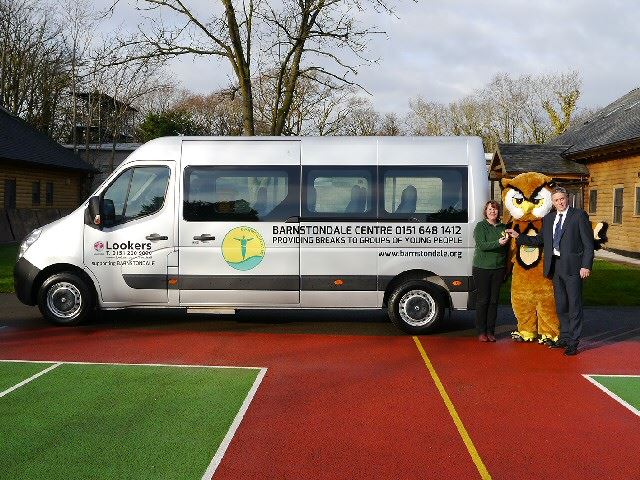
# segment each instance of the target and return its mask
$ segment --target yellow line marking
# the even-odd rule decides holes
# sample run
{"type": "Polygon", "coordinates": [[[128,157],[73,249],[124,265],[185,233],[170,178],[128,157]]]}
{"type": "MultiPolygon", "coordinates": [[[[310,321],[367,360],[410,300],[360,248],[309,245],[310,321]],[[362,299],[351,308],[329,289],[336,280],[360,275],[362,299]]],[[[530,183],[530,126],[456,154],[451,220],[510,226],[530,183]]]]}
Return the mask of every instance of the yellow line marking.
{"type": "Polygon", "coordinates": [[[486,468],[458,414],[439,377],[418,337],[414,336],[413,339],[435,384],[444,402],[473,461],[480,475],[483,480],[491,480],[491,476],[486,468]]]}

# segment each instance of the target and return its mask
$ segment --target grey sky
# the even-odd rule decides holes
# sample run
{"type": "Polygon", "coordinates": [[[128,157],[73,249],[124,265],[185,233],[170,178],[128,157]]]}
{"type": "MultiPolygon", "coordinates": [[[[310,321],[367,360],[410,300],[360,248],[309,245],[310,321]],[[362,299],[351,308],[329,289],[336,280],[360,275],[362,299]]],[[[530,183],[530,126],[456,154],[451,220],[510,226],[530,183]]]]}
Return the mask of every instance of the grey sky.
{"type": "MultiPolygon", "coordinates": [[[[361,20],[380,27],[388,33],[372,40],[370,56],[380,58],[378,65],[361,67],[357,80],[374,95],[370,98],[378,110],[404,113],[408,108],[408,99],[420,95],[425,99],[443,102],[457,100],[483,86],[497,73],[508,73],[514,77],[524,74],[540,74],[578,70],[584,80],[580,107],[601,107],[640,85],[640,67],[637,50],[639,36],[637,23],[640,18],[640,3],[633,0],[565,0],[561,2],[549,0],[438,0],[421,0],[417,3],[404,0],[397,7],[397,18],[369,13],[362,15],[361,20]]],[[[187,58],[173,62],[171,69],[184,88],[200,93],[209,92],[228,85],[233,75],[227,61],[215,59],[193,61],[187,58]]],[[[125,28],[135,28],[136,16],[130,9],[125,9],[104,27],[112,28],[121,22],[125,28]]],[[[199,7],[205,7],[211,0],[199,0],[199,7]]]]}

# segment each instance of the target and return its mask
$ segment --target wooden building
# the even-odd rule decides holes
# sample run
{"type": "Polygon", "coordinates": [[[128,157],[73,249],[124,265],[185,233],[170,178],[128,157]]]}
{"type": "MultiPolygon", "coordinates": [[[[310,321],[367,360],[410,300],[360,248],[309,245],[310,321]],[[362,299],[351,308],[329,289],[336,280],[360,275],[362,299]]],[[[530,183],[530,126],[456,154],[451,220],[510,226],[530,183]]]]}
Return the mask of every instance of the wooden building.
{"type": "Polygon", "coordinates": [[[572,127],[563,134],[543,145],[500,144],[490,165],[489,178],[492,183],[492,193],[500,194],[496,181],[504,176],[511,177],[525,171],[537,171],[551,176],[570,191],[572,204],[585,209],[593,222],[606,221],[610,225],[607,233],[608,241],[604,246],[607,250],[640,259],[640,89],[635,89],[597,112],[580,124],[572,127]]]}
{"type": "Polygon", "coordinates": [[[607,250],[640,259],[640,89],[635,89],[597,112],[581,124],[573,127],[563,134],[549,142],[550,145],[571,145],[562,155],[565,159],[583,164],[589,169],[589,182],[584,194],[584,207],[593,221],[605,221],[609,222],[607,250]]]}
{"type": "Polygon", "coordinates": [[[44,134],[38,131],[0,106],[0,242],[18,241],[32,229],[47,223],[76,208],[87,194],[87,179],[95,170],[78,157],[44,134]]]}
{"type": "Polygon", "coordinates": [[[501,197],[499,181],[503,177],[512,178],[521,173],[535,171],[552,177],[556,183],[560,184],[568,189],[571,205],[582,208],[583,204],[584,192],[588,184],[589,172],[586,166],[563,157],[564,152],[570,147],[566,145],[514,144],[499,144],[489,168],[489,179],[491,183],[491,198],[499,201],[501,197]]]}

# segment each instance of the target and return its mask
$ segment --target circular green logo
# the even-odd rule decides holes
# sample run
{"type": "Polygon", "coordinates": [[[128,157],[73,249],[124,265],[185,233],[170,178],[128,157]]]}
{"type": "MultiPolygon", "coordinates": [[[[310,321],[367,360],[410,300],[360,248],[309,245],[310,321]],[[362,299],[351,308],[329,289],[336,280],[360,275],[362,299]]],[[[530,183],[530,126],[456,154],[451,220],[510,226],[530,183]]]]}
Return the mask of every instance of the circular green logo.
{"type": "Polygon", "coordinates": [[[243,271],[251,270],[261,263],[266,251],[264,240],[258,231],[251,227],[243,226],[234,228],[226,234],[221,246],[223,257],[228,264],[235,269],[243,271]]]}

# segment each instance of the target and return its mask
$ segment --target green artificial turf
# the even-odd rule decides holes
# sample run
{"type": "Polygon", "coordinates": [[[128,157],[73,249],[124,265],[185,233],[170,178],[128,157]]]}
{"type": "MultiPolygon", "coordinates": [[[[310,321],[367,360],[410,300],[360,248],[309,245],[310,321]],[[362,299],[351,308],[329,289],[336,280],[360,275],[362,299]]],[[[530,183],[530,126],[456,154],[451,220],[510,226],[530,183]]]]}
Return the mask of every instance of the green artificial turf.
{"type": "Polygon", "coordinates": [[[591,378],[599,383],[625,401],[640,411],[640,376],[629,377],[607,376],[591,376],[591,378]]]}
{"type": "MultiPolygon", "coordinates": [[[[597,259],[596,258],[591,275],[584,283],[583,295],[584,305],[591,306],[640,306],[640,267],[597,259]]],[[[503,284],[500,294],[500,304],[510,304],[510,298],[511,278],[503,284]]]]}
{"type": "Polygon", "coordinates": [[[14,292],[13,283],[13,269],[16,262],[16,258],[19,247],[19,245],[0,245],[0,293],[10,293],[14,292]]]}
{"type": "Polygon", "coordinates": [[[2,443],[0,470],[4,478],[19,479],[45,478],[49,480],[75,478],[156,479],[202,478],[259,372],[255,369],[236,369],[103,365],[78,365],[64,364],[0,399],[0,436],[2,443]]]}
{"type": "Polygon", "coordinates": [[[6,362],[0,362],[0,393],[23,381],[39,372],[48,368],[51,364],[41,363],[28,363],[6,362]]]}

